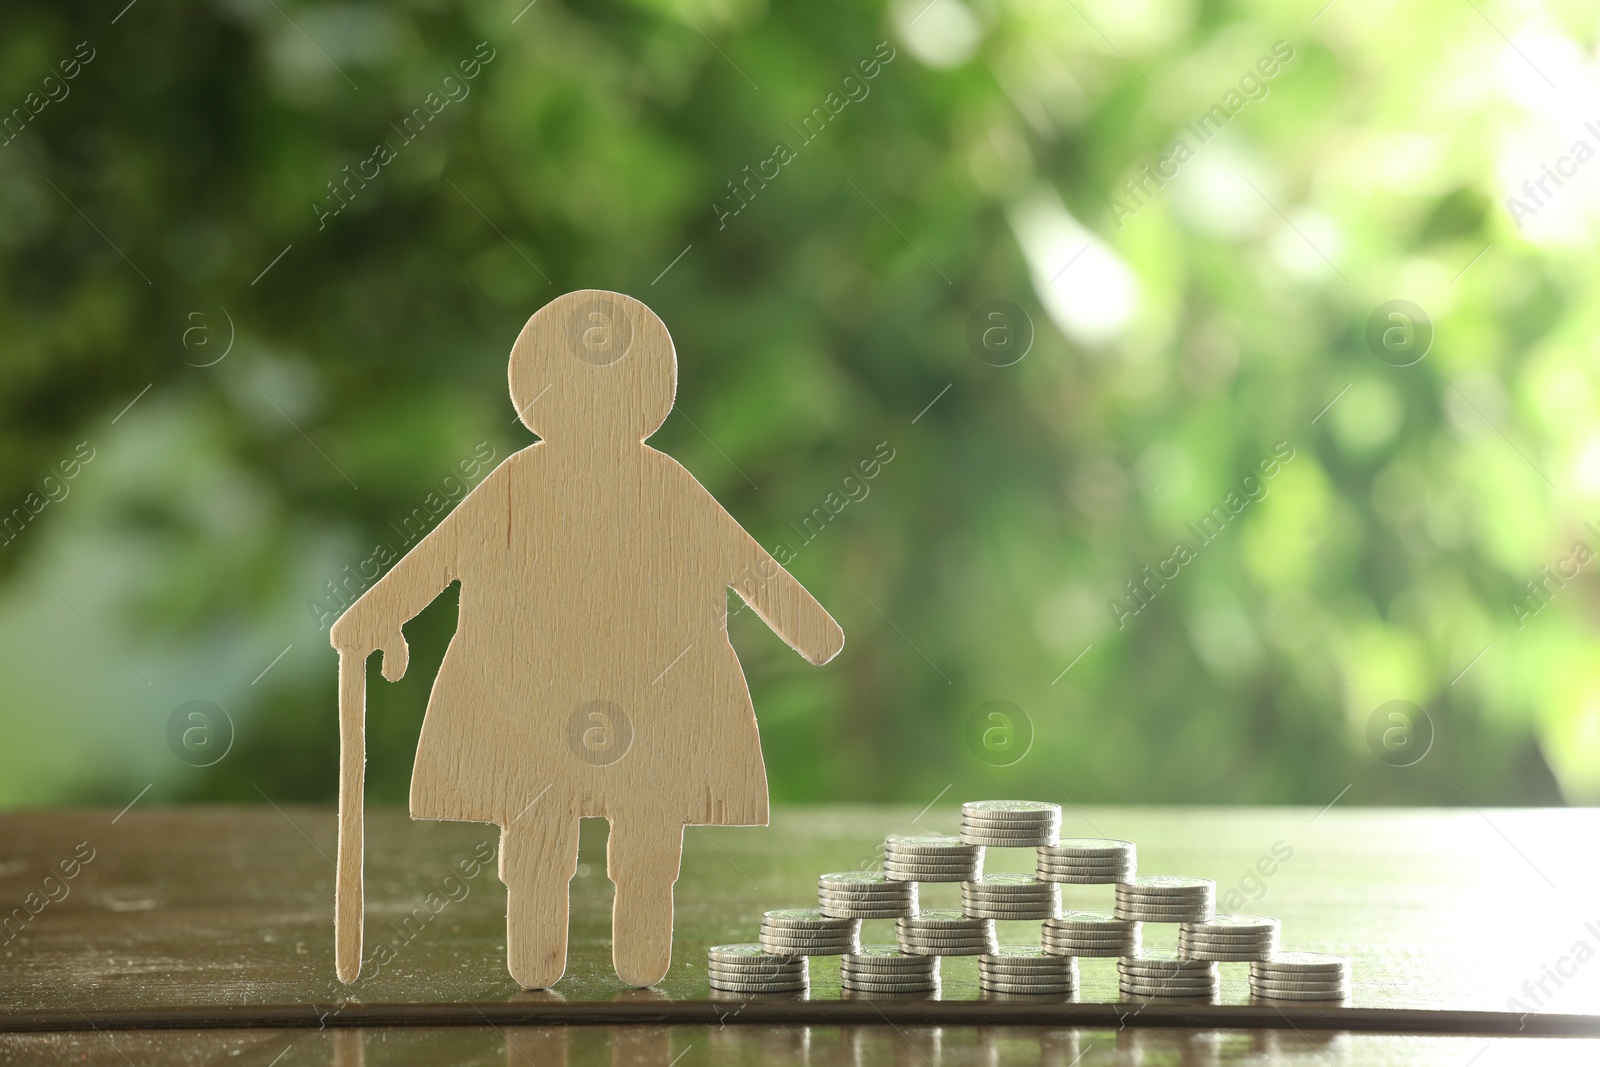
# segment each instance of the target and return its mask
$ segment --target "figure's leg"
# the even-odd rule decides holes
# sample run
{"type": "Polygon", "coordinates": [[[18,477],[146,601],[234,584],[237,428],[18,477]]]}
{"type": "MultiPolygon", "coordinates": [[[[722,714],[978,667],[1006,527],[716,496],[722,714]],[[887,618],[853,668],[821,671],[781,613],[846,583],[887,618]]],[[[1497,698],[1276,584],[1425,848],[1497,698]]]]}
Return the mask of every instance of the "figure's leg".
{"type": "Polygon", "coordinates": [[[499,875],[507,887],[507,961],[510,974],[525,989],[549,988],[563,975],[567,956],[570,882],[576,870],[578,851],[578,821],[565,813],[548,813],[540,820],[531,812],[502,832],[499,875]]]}
{"type": "Polygon", "coordinates": [[[612,819],[607,854],[608,875],[616,888],[613,915],[613,957],[616,973],[626,984],[639,987],[652,985],[664,978],[670,965],[673,917],[673,886],[679,874],[684,828],[682,822],[640,813],[628,813],[612,819]]]}

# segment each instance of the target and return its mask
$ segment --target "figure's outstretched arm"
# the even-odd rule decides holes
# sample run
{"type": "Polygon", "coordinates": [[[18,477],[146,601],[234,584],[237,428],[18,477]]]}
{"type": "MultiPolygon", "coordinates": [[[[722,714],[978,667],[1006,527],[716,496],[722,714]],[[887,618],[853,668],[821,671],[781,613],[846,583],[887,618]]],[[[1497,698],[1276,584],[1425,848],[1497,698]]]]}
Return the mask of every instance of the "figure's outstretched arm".
{"type": "Polygon", "coordinates": [[[736,532],[732,577],[729,584],[769,627],[788,645],[814,664],[821,665],[835,657],[843,647],[845,638],[840,626],[813,596],[757,542],[730,518],[736,532]]]}
{"type": "Polygon", "coordinates": [[[397,682],[406,672],[409,654],[402,627],[431,603],[458,576],[456,542],[462,511],[470,507],[470,495],[414,546],[348,608],[330,629],[330,641],[337,650],[354,652],[362,663],[373,650],[383,650],[382,671],[386,679],[397,682]]]}

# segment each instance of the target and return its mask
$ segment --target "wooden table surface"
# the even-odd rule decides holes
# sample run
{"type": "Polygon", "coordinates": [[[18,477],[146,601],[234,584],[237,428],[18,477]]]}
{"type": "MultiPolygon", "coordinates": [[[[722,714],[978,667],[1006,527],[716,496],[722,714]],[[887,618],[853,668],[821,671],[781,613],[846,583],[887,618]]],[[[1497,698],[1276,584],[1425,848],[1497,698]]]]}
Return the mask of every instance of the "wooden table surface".
{"type": "MultiPolygon", "coordinates": [[[[764,909],[814,905],[817,874],[872,865],[886,833],[954,829],[956,808],[837,807],[777,810],[771,828],[688,830],[671,974],[656,990],[626,991],[612,973],[603,821],[585,821],[567,975],[552,993],[522,993],[505,973],[504,890],[494,872],[494,827],[413,822],[396,810],[370,812],[367,849],[367,966],[355,987],[334,979],[332,928],[334,816],[327,808],[134,809],[130,811],[11,813],[0,823],[0,1063],[220,1063],[285,1067],[307,1064],[581,1063],[656,1064],[744,1063],[1067,1064],[1292,1062],[1473,1064],[1600,1061],[1600,894],[1596,894],[1600,816],[1589,810],[1190,809],[1068,808],[1063,835],[1123,837],[1138,843],[1140,872],[1197,875],[1217,881],[1220,909],[1272,914],[1283,920],[1283,947],[1340,952],[1353,959],[1354,994],[1347,1007],[1251,1004],[1243,965],[1226,965],[1218,1003],[1125,1002],[1117,993],[1113,960],[1081,960],[1081,993],[1070,1000],[1020,1003],[979,998],[974,959],[946,959],[937,999],[841,999],[835,959],[814,959],[809,998],[711,999],[704,955],[710,944],[753,940],[764,909]]],[[[1063,887],[1066,907],[1110,907],[1110,886],[1063,887]]],[[[1032,850],[989,850],[987,870],[1028,870],[1032,850]]],[[[1038,923],[999,923],[1002,941],[1038,943],[1038,923]]],[[[923,906],[955,906],[954,886],[923,886],[923,906]]],[[[893,941],[892,922],[867,923],[864,941],[893,941]]],[[[1146,945],[1171,945],[1176,928],[1146,926],[1146,945]]]]}

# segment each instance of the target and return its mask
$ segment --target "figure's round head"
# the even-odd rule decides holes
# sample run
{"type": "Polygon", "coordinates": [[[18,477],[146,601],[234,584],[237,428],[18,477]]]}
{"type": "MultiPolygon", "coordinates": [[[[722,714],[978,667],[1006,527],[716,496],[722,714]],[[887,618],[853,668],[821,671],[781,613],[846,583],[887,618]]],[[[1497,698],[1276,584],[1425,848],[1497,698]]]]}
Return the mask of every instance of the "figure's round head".
{"type": "Polygon", "coordinates": [[[522,422],[537,435],[552,442],[575,437],[588,441],[641,442],[656,431],[672,409],[677,381],[675,349],[664,323],[642,301],[605,290],[582,290],[560,296],[530,316],[513,347],[509,365],[510,394],[522,422]]]}

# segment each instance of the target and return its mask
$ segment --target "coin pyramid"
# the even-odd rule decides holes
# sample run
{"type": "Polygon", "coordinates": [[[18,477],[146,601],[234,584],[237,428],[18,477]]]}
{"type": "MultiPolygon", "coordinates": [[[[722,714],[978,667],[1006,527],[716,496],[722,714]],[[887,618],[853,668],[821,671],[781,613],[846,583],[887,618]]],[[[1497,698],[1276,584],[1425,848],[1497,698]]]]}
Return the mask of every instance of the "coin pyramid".
{"type": "Polygon", "coordinates": [[[846,997],[925,996],[939,992],[942,957],[976,955],[981,993],[988,997],[1071,997],[1077,993],[1079,958],[1114,957],[1123,996],[1216,999],[1220,983],[1219,965],[1247,964],[1253,999],[1343,1002],[1351,990],[1348,958],[1312,952],[1279,952],[1280,922],[1273,917],[1216,913],[1214,882],[1203,878],[1138,874],[1135,844],[1115,839],[1060,838],[1061,808],[1051,802],[992,800],[963,803],[959,834],[892,835],[884,841],[881,870],[826,873],[819,876],[817,907],[766,911],[756,942],[711,947],[708,970],[714,994],[807,994],[810,956],[840,956],[841,989],[846,997]],[[1110,911],[1061,910],[1062,884],[1100,884],[1114,886],[1110,911]],[[986,850],[996,848],[1035,849],[1035,873],[984,873],[986,850]],[[920,907],[919,884],[960,883],[960,909],[920,907]],[[1146,950],[1142,944],[1142,927],[1151,923],[1178,924],[1177,952],[1146,950]],[[995,922],[1039,923],[1039,944],[999,944],[995,922]],[[862,920],[891,920],[895,922],[895,944],[862,944],[862,920]]]}

